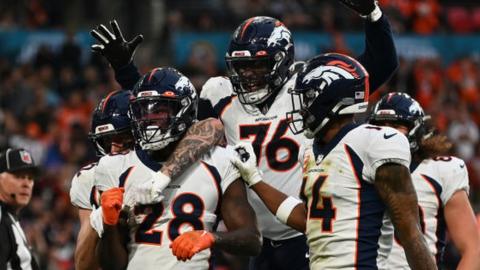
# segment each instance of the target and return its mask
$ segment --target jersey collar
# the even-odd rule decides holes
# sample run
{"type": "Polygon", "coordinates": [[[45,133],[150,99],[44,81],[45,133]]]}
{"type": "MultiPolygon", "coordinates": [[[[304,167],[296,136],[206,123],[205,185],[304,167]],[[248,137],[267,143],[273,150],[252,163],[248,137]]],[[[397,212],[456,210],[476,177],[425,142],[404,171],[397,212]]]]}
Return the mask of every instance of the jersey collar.
{"type": "Polygon", "coordinates": [[[316,161],[317,159],[317,163],[330,153],[331,150],[339,143],[341,139],[353,129],[361,125],[359,124],[352,123],[346,125],[340,129],[333,139],[328,142],[328,143],[324,145],[320,145],[320,144],[317,139],[314,140],[313,147],[313,151],[315,158],[316,161]]]}
{"type": "Polygon", "coordinates": [[[161,164],[151,159],[147,153],[147,152],[141,149],[136,149],[135,151],[137,156],[142,163],[146,166],[152,170],[156,172],[160,170],[162,166],[161,165],[161,164]]]}

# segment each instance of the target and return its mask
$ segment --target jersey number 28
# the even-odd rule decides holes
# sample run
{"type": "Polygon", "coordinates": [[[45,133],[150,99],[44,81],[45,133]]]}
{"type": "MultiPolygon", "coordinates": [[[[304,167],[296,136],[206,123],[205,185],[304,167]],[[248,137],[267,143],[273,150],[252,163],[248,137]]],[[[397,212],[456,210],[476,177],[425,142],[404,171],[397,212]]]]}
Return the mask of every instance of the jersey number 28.
{"type": "MultiPolygon", "coordinates": [[[[194,194],[190,193],[183,193],[176,197],[171,204],[171,210],[174,216],[169,222],[167,232],[170,239],[172,241],[181,234],[179,229],[183,225],[190,225],[195,230],[204,230],[204,225],[200,218],[202,217],[205,207],[201,198],[194,194]],[[185,208],[189,205],[190,209],[185,208]]],[[[136,207],[135,212],[138,213],[145,213],[147,214],[141,224],[139,225],[135,234],[135,242],[138,243],[156,245],[161,245],[163,231],[154,229],[155,224],[162,215],[165,209],[162,203],[159,203],[151,205],[144,205],[136,207]]]]}

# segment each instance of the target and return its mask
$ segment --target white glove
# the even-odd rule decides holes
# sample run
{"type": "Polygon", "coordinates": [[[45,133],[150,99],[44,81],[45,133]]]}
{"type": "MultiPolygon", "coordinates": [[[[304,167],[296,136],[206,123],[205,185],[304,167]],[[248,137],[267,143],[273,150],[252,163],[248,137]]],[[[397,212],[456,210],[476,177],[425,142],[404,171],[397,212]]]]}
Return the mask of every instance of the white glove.
{"type": "Polygon", "coordinates": [[[232,160],[232,164],[238,169],[244,181],[250,187],[256,184],[262,180],[262,175],[261,171],[257,167],[257,161],[255,153],[253,148],[251,144],[242,142],[234,146],[234,148],[237,154],[232,160]]]}
{"type": "MultiPolygon", "coordinates": [[[[170,177],[167,176],[159,171],[152,174],[152,178],[148,181],[139,185],[132,187],[133,191],[131,196],[133,197],[133,201],[137,204],[154,204],[162,201],[164,197],[162,193],[163,191],[171,181],[170,177]]],[[[132,204],[129,201],[128,204],[132,204]]]]}
{"type": "Polygon", "coordinates": [[[92,211],[90,215],[90,224],[92,228],[96,231],[100,238],[101,238],[104,230],[103,225],[103,219],[102,208],[100,207],[97,208],[92,210],[92,211]]]}

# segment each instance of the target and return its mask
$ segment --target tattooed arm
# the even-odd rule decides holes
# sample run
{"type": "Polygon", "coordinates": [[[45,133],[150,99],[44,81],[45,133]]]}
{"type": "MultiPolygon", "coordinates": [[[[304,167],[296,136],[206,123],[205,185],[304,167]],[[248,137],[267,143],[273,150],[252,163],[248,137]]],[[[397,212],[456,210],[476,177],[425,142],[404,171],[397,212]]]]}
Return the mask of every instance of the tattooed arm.
{"type": "Polygon", "coordinates": [[[404,166],[392,163],[386,163],[377,169],[375,177],[375,186],[381,198],[386,205],[395,228],[395,232],[404,248],[408,263],[413,270],[420,269],[437,269],[432,255],[428,249],[425,239],[420,230],[417,197],[410,176],[409,170],[404,166]]]}
{"type": "Polygon", "coordinates": [[[215,145],[221,144],[224,137],[223,123],[219,120],[214,118],[208,118],[192,125],[187,132],[184,138],[179,143],[176,148],[160,171],[171,178],[175,178],[176,177],[215,145]]]}

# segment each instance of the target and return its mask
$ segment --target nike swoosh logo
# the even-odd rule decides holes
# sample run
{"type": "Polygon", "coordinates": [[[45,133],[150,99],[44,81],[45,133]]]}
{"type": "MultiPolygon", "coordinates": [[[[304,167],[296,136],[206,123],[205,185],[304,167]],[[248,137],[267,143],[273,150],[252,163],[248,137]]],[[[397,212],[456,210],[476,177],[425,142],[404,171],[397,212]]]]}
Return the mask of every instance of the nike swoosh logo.
{"type": "Polygon", "coordinates": [[[383,135],[384,139],[388,139],[398,134],[396,133],[394,133],[389,135],[385,134],[383,135]]]}

